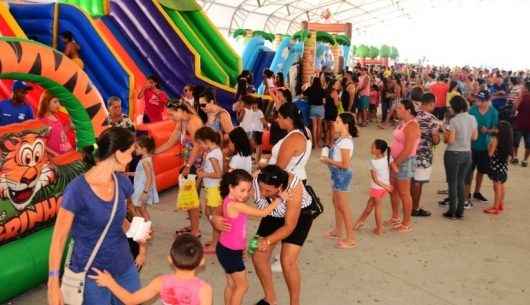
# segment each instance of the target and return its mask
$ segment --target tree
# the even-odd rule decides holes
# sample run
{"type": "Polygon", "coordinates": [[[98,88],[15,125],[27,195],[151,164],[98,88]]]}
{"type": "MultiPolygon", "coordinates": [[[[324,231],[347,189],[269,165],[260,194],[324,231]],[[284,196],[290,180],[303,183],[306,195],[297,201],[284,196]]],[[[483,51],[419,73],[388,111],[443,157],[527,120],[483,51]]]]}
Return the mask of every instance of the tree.
{"type": "Polygon", "coordinates": [[[369,53],[368,57],[371,57],[369,58],[374,59],[378,57],[379,53],[379,49],[376,47],[375,46],[371,46],[369,49],[369,53]]]}
{"type": "Polygon", "coordinates": [[[356,56],[360,58],[364,58],[368,57],[369,53],[369,48],[365,45],[363,44],[356,48],[356,56]]]}
{"type": "Polygon", "coordinates": [[[391,48],[387,45],[382,45],[380,49],[380,50],[379,54],[381,58],[389,58],[391,53],[391,48]]]}
{"type": "Polygon", "coordinates": [[[395,60],[399,57],[399,53],[396,47],[391,47],[390,54],[390,56],[389,56],[391,59],[395,60]]]}

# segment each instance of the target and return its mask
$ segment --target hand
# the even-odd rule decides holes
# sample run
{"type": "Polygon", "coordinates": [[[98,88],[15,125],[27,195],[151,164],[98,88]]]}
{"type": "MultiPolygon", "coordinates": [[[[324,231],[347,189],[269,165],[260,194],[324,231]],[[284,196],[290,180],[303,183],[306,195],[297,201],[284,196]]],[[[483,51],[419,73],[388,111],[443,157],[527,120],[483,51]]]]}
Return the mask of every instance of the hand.
{"type": "Polygon", "coordinates": [[[480,132],[483,133],[487,133],[489,130],[484,126],[483,125],[480,129],[480,132]]]}
{"type": "Polygon", "coordinates": [[[202,170],[198,170],[197,172],[197,176],[198,178],[202,178],[206,176],[206,173],[202,170]]]}
{"type": "Polygon", "coordinates": [[[95,275],[88,275],[88,277],[96,281],[97,286],[102,287],[108,287],[114,283],[114,279],[113,278],[108,271],[101,271],[96,268],[92,268],[92,270],[97,274],[95,275]]]}
{"type": "Polygon", "coordinates": [[[227,221],[224,217],[218,215],[214,215],[213,217],[212,215],[211,222],[212,226],[219,231],[223,232],[227,232],[230,231],[232,227],[227,221]]]}
{"type": "Polygon", "coordinates": [[[48,305],[64,305],[63,297],[62,293],[60,289],[59,279],[57,278],[53,278],[55,279],[49,279],[48,282],[48,305]]]}
{"type": "Polygon", "coordinates": [[[399,168],[397,164],[394,162],[393,161],[390,165],[392,171],[395,171],[393,172],[397,173],[399,172],[399,168]]]}
{"type": "Polygon", "coordinates": [[[386,188],[386,189],[388,193],[392,193],[393,189],[394,189],[392,185],[388,185],[386,188]]]}
{"type": "Polygon", "coordinates": [[[284,201],[287,202],[292,196],[291,192],[287,191],[283,191],[278,194],[278,197],[284,201]]]}
{"type": "Polygon", "coordinates": [[[263,252],[268,250],[270,246],[270,241],[269,241],[265,238],[264,238],[259,241],[258,250],[259,251],[263,252]]]}
{"type": "Polygon", "coordinates": [[[144,254],[140,254],[136,257],[135,261],[135,264],[137,268],[137,269],[141,269],[145,263],[146,257],[146,255],[144,254]]]}
{"type": "Polygon", "coordinates": [[[141,240],[136,241],[140,244],[144,244],[148,242],[151,239],[152,235],[152,229],[150,229],[145,235],[145,237],[141,240]]]}
{"type": "Polygon", "coordinates": [[[148,194],[144,192],[142,192],[142,194],[140,196],[139,201],[144,204],[147,204],[148,196],[148,194]]]}

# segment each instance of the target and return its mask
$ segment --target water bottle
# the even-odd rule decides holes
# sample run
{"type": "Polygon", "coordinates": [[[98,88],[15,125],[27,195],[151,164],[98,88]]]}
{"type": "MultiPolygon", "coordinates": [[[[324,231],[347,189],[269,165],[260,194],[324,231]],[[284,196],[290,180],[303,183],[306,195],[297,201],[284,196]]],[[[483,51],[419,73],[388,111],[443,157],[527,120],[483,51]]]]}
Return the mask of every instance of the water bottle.
{"type": "Polygon", "coordinates": [[[247,252],[249,256],[253,256],[254,252],[255,253],[259,246],[259,238],[258,236],[254,236],[253,238],[248,241],[247,252]]]}

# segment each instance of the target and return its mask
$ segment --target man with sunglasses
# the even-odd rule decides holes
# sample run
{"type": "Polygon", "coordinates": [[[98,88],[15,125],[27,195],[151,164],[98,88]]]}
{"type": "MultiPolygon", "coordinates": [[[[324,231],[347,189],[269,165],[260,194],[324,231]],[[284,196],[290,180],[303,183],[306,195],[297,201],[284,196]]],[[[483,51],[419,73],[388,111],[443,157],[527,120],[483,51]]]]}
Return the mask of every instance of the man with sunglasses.
{"type": "MultiPolygon", "coordinates": [[[[472,142],[472,165],[468,173],[466,181],[466,194],[470,195],[472,181],[475,168],[477,169],[475,188],[473,194],[473,199],[483,203],[488,201],[480,192],[482,183],[483,175],[488,173],[489,167],[488,145],[489,145],[491,132],[497,128],[498,122],[498,111],[490,104],[490,94],[488,90],[482,90],[475,96],[476,100],[475,105],[470,108],[469,114],[475,117],[478,125],[478,130],[479,134],[477,140],[472,142]]],[[[465,208],[471,208],[472,204],[470,202],[466,202],[465,208]]]]}

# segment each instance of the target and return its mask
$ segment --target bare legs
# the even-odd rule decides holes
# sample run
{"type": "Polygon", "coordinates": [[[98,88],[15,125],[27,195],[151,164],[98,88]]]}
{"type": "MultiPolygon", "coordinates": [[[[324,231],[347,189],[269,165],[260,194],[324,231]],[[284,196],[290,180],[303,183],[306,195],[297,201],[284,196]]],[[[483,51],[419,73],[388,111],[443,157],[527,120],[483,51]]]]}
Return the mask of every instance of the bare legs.
{"type": "Polygon", "coordinates": [[[384,232],[383,227],[381,208],[381,200],[373,197],[370,197],[368,201],[365,209],[360,216],[354,225],[354,229],[356,230],[360,229],[373,210],[375,209],[375,214],[374,212],[375,218],[376,226],[373,230],[374,234],[380,235],[384,232]]]}
{"type": "Polygon", "coordinates": [[[321,118],[315,117],[313,117],[311,118],[312,122],[312,130],[313,142],[316,148],[320,148],[321,147],[320,143],[321,137],[321,125],[322,123],[321,118]]]}
{"type": "Polygon", "coordinates": [[[400,180],[393,177],[391,183],[392,181],[393,190],[391,194],[392,210],[392,218],[385,223],[389,224],[396,225],[396,229],[400,231],[404,231],[410,227],[411,221],[412,201],[411,192],[410,179],[400,180]],[[399,222],[400,215],[399,210],[399,204],[401,200],[403,208],[403,218],[400,224],[399,222]]]}
{"type": "MultiPolygon", "coordinates": [[[[345,225],[345,239],[339,240],[343,245],[350,246],[355,244],[355,239],[353,235],[353,224],[352,213],[351,208],[347,201],[347,192],[339,192],[335,191],[333,192],[336,204],[336,213],[338,213],[337,222],[345,225]]],[[[340,238],[342,235],[336,235],[340,238]]]]}
{"type": "Polygon", "coordinates": [[[227,281],[225,289],[224,294],[225,305],[242,305],[243,298],[248,289],[249,285],[248,283],[246,269],[245,271],[237,272],[227,275],[226,278],[227,281]]]}
{"type": "Polygon", "coordinates": [[[330,238],[340,238],[342,235],[343,230],[344,226],[343,218],[341,217],[341,213],[338,206],[339,204],[339,200],[337,199],[336,192],[332,192],[332,199],[334,207],[335,222],[335,226],[334,227],[331,231],[326,234],[330,238]]]}

